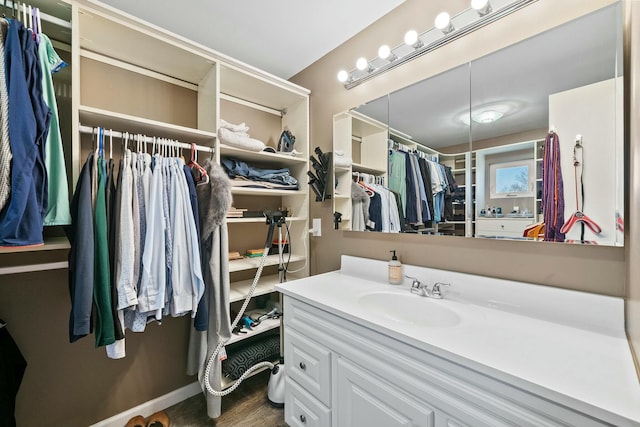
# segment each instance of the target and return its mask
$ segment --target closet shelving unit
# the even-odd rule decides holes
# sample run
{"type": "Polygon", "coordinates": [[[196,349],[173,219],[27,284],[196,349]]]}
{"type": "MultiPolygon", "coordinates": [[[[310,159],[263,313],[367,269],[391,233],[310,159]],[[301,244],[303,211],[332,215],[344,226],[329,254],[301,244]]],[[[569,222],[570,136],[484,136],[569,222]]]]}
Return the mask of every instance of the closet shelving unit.
{"type": "MultiPolygon", "coordinates": [[[[232,188],[234,207],[252,210],[267,210],[286,209],[289,233],[283,228],[283,235],[288,241],[291,254],[284,253],[290,271],[288,278],[308,276],[308,225],[309,91],[291,83],[226,56],[94,0],[68,0],[72,8],[73,97],[72,111],[73,133],[72,166],[74,186],[91,144],[91,137],[80,132],[80,126],[100,126],[104,128],[178,140],[210,148],[216,161],[226,157],[233,157],[258,167],[288,168],[299,183],[299,191],[250,188],[232,188]],[[288,128],[296,138],[295,149],[300,155],[249,151],[220,143],[216,133],[221,119],[234,123],[246,122],[250,129],[249,134],[275,149],[281,132],[288,128]]],[[[248,249],[263,248],[268,228],[264,218],[229,218],[227,222],[229,238],[229,250],[243,253],[248,249]]],[[[231,276],[230,299],[232,304],[238,304],[246,295],[259,264],[260,258],[246,258],[228,262],[231,276]]],[[[253,296],[271,294],[278,281],[279,255],[269,255],[260,281],[253,296]]],[[[234,336],[233,342],[238,343],[265,332],[277,334],[278,320],[264,322],[251,333],[234,336]]],[[[121,156],[120,140],[114,147],[114,157],[121,156]]],[[[234,347],[229,345],[226,352],[233,353],[234,347]]],[[[200,152],[199,157],[210,155],[200,152]]]]}
{"type": "Polygon", "coordinates": [[[333,138],[334,155],[333,176],[333,211],[342,213],[341,222],[339,226],[341,230],[352,230],[352,217],[351,184],[354,174],[361,173],[381,177],[387,184],[387,149],[388,129],[387,125],[357,112],[352,110],[334,115],[333,138]],[[335,164],[336,156],[335,151],[342,151],[345,157],[350,158],[353,163],[349,166],[340,166],[335,164]]]}
{"type": "Polygon", "coordinates": [[[473,235],[473,227],[475,223],[474,215],[475,207],[475,185],[474,180],[475,174],[468,172],[474,170],[475,155],[471,152],[448,154],[439,153],[439,161],[446,166],[451,167],[452,174],[458,186],[465,190],[465,199],[462,201],[453,201],[453,208],[454,220],[438,224],[438,231],[444,234],[469,237],[473,235]]]}

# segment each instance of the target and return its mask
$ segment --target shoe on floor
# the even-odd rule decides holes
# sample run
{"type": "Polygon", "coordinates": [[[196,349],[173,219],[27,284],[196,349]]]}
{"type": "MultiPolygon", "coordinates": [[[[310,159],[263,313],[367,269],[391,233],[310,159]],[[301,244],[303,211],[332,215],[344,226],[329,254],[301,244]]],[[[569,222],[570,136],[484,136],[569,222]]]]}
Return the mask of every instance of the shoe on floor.
{"type": "Polygon", "coordinates": [[[147,420],[146,427],[170,427],[170,421],[168,415],[164,411],[160,411],[151,415],[147,420]]]}
{"type": "Polygon", "coordinates": [[[125,427],[146,427],[147,425],[145,418],[140,415],[137,415],[129,420],[126,424],[125,427]]]}

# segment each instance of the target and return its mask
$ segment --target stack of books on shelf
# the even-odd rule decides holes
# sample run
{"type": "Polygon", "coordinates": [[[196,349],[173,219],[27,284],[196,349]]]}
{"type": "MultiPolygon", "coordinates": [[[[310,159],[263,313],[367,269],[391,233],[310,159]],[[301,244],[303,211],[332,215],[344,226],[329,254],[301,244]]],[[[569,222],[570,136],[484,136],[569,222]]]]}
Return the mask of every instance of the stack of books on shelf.
{"type": "Polygon", "coordinates": [[[262,249],[249,249],[246,251],[245,256],[250,258],[259,257],[263,256],[264,252],[264,248],[260,248],[262,249]]]}
{"type": "Polygon", "coordinates": [[[259,218],[264,217],[263,211],[251,211],[245,208],[239,208],[231,207],[225,216],[228,218],[259,218]]]}
{"type": "Polygon", "coordinates": [[[242,259],[244,258],[240,253],[236,251],[231,251],[233,252],[229,252],[229,258],[227,258],[231,261],[232,260],[242,259]]]}

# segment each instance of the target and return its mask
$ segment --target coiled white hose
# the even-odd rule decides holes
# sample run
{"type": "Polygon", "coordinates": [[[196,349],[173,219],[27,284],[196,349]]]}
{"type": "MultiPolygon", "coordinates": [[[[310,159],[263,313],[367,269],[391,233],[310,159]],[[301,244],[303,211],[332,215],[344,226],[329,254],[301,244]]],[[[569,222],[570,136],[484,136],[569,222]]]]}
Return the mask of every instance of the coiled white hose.
{"type": "MultiPolygon", "coordinates": [[[[266,367],[273,369],[275,365],[267,361],[261,362],[249,368],[228,388],[223,391],[215,390],[209,380],[210,372],[220,351],[224,345],[228,342],[230,338],[223,340],[218,335],[218,345],[210,357],[207,363],[203,380],[204,385],[209,393],[215,396],[220,397],[228,395],[236,389],[246,377],[256,370],[266,367]]],[[[265,249],[251,287],[241,309],[231,325],[231,330],[234,330],[244,313],[254,292],[258,282],[261,276],[265,261],[269,251],[270,247],[265,247],[265,249]]]]}

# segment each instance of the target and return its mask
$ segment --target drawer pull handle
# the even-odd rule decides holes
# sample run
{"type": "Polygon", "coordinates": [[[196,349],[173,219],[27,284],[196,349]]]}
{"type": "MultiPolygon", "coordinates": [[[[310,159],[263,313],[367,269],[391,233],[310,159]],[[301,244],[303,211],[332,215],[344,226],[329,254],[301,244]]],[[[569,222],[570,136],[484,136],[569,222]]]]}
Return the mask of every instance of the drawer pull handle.
{"type": "Polygon", "coordinates": [[[306,423],[306,417],[304,415],[300,415],[299,418],[302,423],[306,423]]]}
{"type": "Polygon", "coordinates": [[[304,371],[305,369],[306,371],[306,364],[304,362],[300,362],[299,365],[300,369],[304,371]]]}

